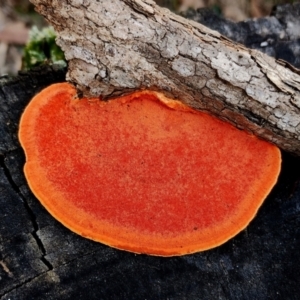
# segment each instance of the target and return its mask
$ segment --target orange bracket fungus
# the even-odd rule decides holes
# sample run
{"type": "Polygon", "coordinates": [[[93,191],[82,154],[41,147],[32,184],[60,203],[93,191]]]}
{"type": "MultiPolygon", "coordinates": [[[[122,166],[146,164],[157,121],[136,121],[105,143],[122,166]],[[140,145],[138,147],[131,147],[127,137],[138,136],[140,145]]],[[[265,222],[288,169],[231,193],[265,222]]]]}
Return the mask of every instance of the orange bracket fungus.
{"type": "Polygon", "coordinates": [[[222,244],[245,228],[254,217],[262,203],[276,182],[280,170],[281,156],[278,148],[207,114],[193,110],[180,102],[167,98],[160,93],[149,91],[140,91],[105,102],[98,99],[77,99],[75,87],[67,83],[51,85],[32,99],[21,118],[19,138],[26,155],[25,173],[29,186],[45,208],[58,220],[67,227],[80,235],[116,248],[146,254],[164,256],[182,255],[212,248],[222,244]]]}

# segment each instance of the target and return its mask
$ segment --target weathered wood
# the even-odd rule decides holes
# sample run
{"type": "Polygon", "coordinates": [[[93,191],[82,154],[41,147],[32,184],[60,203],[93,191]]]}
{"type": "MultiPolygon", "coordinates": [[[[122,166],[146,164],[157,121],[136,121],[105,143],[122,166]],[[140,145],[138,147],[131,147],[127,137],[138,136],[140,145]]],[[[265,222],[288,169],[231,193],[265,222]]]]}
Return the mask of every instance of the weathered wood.
{"type": "Polygon", "coordinates": [[[189,10],[183,13],[183,16],[202,24],[241,44],[245,45],[247,48],[256,49],[278,59],[284,60],[291,64],[295,67],[300,68],[300,3],[293,5],[281,5],[274,7],[270,16],[262,17],[264,18],[248,19],[236,23],[224,18],[210,9],[205,8],[196,10],[189,9],[189,10]]]}
{"type": "Polygon", "coordinates": [[[58,33],[57,41],[64,51],[69,64],[67,79],[72,82],[86,95],[110,97],[136,89],[146,88],[159,90],[183,101],[194,108],[210,112],[240,128],[245,129],[265,139],[294,154],[300,155],[300,76],[294,68],[280,64],[270,57],[253,49],[248,49],[227,39],[220,34],[192,21],[187,20],[158,6],[151,0],[79,0],[75,1],[31,0],[37,9],[55,28],[58,33]]]}

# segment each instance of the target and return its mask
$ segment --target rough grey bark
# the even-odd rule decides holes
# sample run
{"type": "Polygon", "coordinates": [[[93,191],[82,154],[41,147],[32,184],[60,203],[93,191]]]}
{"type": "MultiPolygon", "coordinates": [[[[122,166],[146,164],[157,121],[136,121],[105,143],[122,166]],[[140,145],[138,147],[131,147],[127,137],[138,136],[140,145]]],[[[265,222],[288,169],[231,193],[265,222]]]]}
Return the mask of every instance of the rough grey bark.
{"type": "Polygon", "coordinates": [[[64,81],[65,71],[49,67],[23,73],[15,78],[0,78],[0,263],[0,300],[23,300],[114,299],[200,299],[206,300],[217,299],[256,299],[265,300],[298,299],[300,294],[300,255],[300,159],[283,153],[283,167],[277,185],[261,207],[256,217],[243,232],[221,246],[204,252],[179,257],[165,258],[134,254],[118,250],[93,242],[71,232],[54,219],[40,204],[30,191],[23,174],[23,169],[25,158],[17,139],[18,125],[21,114],[31,98],[43,88],[53,83],[64,81]]]}
{"type": "Polygon", "coordinates": [[[192,21],[187,20],[158,6],[151,0],[78,0],[74,1],[60,0],[30,0],[35,4],[37,9],[55,28],[58,33],[57,41],[64,51],[69,64],[67,79],[75,84],[86,95],[109,97],[137,89],[146,88],[158,90],[181,100],[194,108],[210,112],[240,128],[246,129],[256,135],[276,144],[284,150],[300,155],[300,73],[290,65],[277,62],[272,58],[258,51],[246,48],[227,39],[220,34],[192,21]]]}
{"type": "Polygon", "coordinates": [[[202,24],[241,44],[245,45],[247,48],[256,49],[277,59],[284,60],[297,68],[300,68],[300,3],[293,5],[289,4],[277,6],[273,8],[271,15],[262,18],[248,19],[236,23],[224,18],[210,9],[204,8],[196,10],[190,9],[182,14],[183,16],[202,24]]]}

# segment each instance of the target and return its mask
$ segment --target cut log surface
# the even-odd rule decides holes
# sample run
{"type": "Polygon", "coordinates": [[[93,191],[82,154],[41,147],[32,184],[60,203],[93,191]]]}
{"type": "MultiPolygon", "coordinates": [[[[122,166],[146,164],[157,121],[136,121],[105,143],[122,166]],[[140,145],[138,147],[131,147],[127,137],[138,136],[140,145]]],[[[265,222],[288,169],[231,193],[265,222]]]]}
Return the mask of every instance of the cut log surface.
{"type": "Polygon", "coordinates": [[[283,168],[277,184],[259,211],[256,217],[244,231],[220,247],[207,251],[181,257],[165,258],[134,254],[114,249],[83,238],[69,231],[49,215],[30,191],[23,174],[24,155],[17,139],[18,126],[21,114],[31,98],[43,88],[53,83],[65,81],[65,71],[55,67],[45,67],[21,74],[13,78],[0,78],[0,187],[1,191],[0,204],[0,300],[63,299],[227,299],[279,299],[298,299],[300,295],[300,255],[300,159],[283,152],[283,168]]]}
{"type": "MultiPolygon", "coordinates": [[[[101,0],[97,1],[87,0],[73,1],[31,0],[38,10],[54,27],[58,34],[57,42],[62,48],[69,63],[67,79],[75,84],[87,96],[96,96],[109,97],[132,90],[147,88],[161,91],[168,95],[179,99],[194,108],[210,112],[240,128],[245,129],[289,152],[300,155],[300,72],[288,64],[281,63],[257,50],[249,49],[226,38],[219,33],[195,22],[176,15],[165,9],[158,6],[151,0],[101,0]]],[[[299,17],[299,3],[295,10],[299,17]]]]}

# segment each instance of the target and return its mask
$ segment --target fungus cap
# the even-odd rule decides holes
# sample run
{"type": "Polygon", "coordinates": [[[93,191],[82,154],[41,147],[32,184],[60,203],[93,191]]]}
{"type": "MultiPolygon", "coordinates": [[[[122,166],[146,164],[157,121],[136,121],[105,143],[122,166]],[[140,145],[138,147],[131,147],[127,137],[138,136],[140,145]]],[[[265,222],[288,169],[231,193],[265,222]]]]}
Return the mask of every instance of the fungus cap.
{"type": "Polygon", "coordinates": [[[276,182],[280,171],[281,157],[278,148],[207,114],[193,110],[180,102],[168,98],[157,92],[141,91],[106,102],[95,99],[76,99],[76,90],[71,84],[63,83],[50,86],[33,98],[23,113],[20,124],[19,138],[26,155],[25,175],[32,191],[46,209],[59,221],[67,227],[80,235],[116,248],[134,252],[163,256],[181,255],[209,249],[222,244],[245,228],[254,217],[266,197],[276,182]]]}

